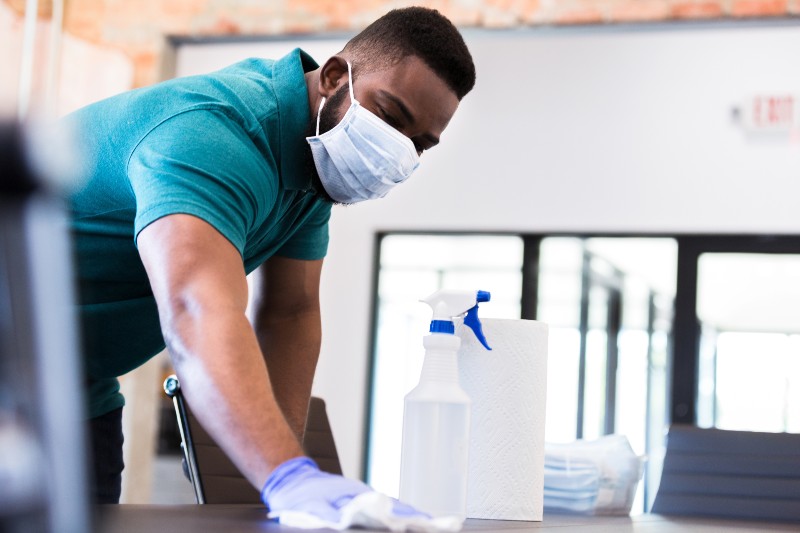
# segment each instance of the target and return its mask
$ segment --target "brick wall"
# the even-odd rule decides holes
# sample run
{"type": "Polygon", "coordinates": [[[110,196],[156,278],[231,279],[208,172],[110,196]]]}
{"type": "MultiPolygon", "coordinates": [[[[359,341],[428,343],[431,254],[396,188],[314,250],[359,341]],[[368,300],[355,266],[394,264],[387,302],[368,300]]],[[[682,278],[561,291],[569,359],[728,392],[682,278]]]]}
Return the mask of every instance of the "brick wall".
{"type": "MultiPolygon", "coordinates": [[[[434,0],[422,1],[370,0],[70,0],[66,2],[65,31],[95,44],[121,50],[132,60],[135,67],[134,86],[142,86],[158,81],[160,57],[165,45],[165,36],[212,36],[238,34],[263,35],[325,31],[358,30],[391,8],[414,4],[437,8],[461,27],[510,28],[524,26],[658,22],[692,19],[731,19],[800,16],[800,0],[434,0]]],[[[24,9],[24,0],[0,0],[20,14],[24,9]]],[[[40,0],[40,16],[47,17],[51,10],[51,0],[40,0]]]]}

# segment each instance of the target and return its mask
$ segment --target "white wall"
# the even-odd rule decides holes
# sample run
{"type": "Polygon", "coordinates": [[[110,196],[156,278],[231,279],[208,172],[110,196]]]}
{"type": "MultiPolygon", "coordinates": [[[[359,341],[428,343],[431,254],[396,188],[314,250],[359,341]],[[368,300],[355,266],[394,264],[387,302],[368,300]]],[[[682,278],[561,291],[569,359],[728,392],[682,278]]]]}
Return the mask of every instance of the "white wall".
{"type": "MultiPolygon", "coordinates": [[[[800,130],[788,135],[748,136],[731,118],[731,110],[753,94],[790,93],[800,97],[800,74],[796,51],[800,49],[800,24],[757,25],[746,23],[738,26],[689,24],[669,26],[464,32],[479,71],[477,87],[464,101],[438,147],[423,157],[423,165],[412,179],[381,201],[333,210],[331,245],[323,276],[324,344],[314,392],[326,399],[345,472],[351,476],[360,474],[366,394],[374,234],[383,230],[480,230],[550,232],[800,233],[797,199],[800,195],[800,130]]],[[[337,51],[342,41],[292,41],[282,42],[181,46],[178,55],[178,75],[207,71],[250,55],[272,56],[299,43],[314,54],[337,51]]]]}

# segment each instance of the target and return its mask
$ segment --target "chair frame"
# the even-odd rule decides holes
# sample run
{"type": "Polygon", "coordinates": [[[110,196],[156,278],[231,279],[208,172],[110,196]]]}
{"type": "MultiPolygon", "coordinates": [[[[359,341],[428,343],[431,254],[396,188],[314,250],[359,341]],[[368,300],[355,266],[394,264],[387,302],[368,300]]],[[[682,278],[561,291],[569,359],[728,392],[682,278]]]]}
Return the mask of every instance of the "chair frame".
{"type": "Polygon", "coordinates": [[[177,376],[171,375],[164,381],[164,388],[165,392],[173,401],[179,430],[181,438],[181,447],[183,454],[185,469],[194,490],[196,499],[198,504],[204,504],[206,503],[197,461],[194,451],[194,445],[192,435],[189,429],[188,410],[180,386],[177,376]]]}
{"type": "MultiPolygon", "coordinates": [[[[252,487],[211,436],[207,434],[191,411],[182,393],[178,377],[170,374],[163,383],[165,393],[172,399],[181,438],[181,446],[183,454],[184,472],[192,484],[198,504],[219,503],[255,503],[261,499],[256,489],[248,490],[252,487]],[[220,485],[223,479],[234,484],[229,486],[220,485]],[[198,458],[198,447],[203,449],[201,462],[198,458]],[[214,480],[214,491],[205,481],[214,480]],[[237,501],[240,496],[245,501],[237,501]],[[193,429],[194,424],[200,426],[193,429]],[[204,482],[204,468],[206,477],[204,482]],[[219,502],[213,500],[224,500],[219,502]]],[[[321,398],[311,396],[303,446],[306,455],[316,461],[321,470],[329,473],[341,475],[342,471],[326,410],[325,403],[321,398]]]]}

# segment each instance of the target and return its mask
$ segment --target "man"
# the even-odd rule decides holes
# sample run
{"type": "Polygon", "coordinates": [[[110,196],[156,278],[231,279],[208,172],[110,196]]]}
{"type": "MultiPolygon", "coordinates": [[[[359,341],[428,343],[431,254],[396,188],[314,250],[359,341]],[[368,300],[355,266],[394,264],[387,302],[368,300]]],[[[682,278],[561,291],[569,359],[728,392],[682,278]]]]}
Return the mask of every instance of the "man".
{"type": "Polygon", "coordinates": [[[409,8],[390,12],[364,30],[320,67],[300,49],[276,61],[250,59],[209,75],[174,80],[114,97],[74,113],[70,118],[85,154],[86,185],[72,199],[97,496],[100,502],[118,502],[122,467],[121,399],[117,377],[133,369],[167,346],[186,398],[198,419],[255,487],[271,510],[305,510],[335,521],[339,508],[357,494],[371,489],[361,482],[321,473],[300,447],[320,344],[319,283],[331,206],[381,197],[412,173],[422,152],[435,146],[462,98],[474,86],[475,74],[471,57],[455,26],[433,9],[409,8]],[[249,293],[245,275],[259,267],[262,280],[254,329],[244,315],[249,293]]]}

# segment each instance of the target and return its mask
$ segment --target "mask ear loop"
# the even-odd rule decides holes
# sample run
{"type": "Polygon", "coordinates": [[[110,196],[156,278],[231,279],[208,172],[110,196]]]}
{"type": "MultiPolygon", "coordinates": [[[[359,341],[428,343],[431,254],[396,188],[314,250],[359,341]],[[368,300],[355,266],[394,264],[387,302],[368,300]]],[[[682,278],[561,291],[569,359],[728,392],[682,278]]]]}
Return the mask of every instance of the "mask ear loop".
{"type": "Polygon", "coordinates": [[[326,101],[326,97],[322,96],[320,104],[318,111],[318,115],[316,123],[316,136],[319,136],[320,121],[321,115],[321,111],[326,101]]]}
{"type": "MultiPolygon", "coordinates": [[[[349,90],[351,102],[355,102],[352,80],[352,70],[350,62],[346,61],[348,68],[348,80],[349,90]]],[[[321,99],[316,123],[316,136],[319,136],[319,132],[321,115],[321,111],[326,101],[326,97],[323,96],[321,99]]]]}
{"type": "Polygon", "coordinates": [[[348,68],[348,78],[349,90],[351,101],[351,103],[356,102],[354,95],[353,86],[352,80],[353,80],[352,76],[352,72],[351,65],[349,61],[346,61],[348,68]]]}

